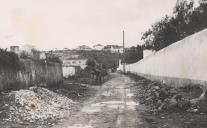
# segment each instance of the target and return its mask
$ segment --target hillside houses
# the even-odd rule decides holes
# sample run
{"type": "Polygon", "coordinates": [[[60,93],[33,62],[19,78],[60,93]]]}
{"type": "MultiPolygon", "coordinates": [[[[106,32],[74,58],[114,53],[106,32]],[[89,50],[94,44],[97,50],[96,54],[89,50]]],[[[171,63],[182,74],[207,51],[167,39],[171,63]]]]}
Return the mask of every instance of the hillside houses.
{"type": "Polygon", "coordinates": [[[19,55],[21,52],[26,52],[24,53],[30,54],[34,51],[32,50],[36,50],[35,46],[28,44],[24,44],[26,45],[18,46],[10,46],[10,51],[15,53],[19,55]]]}
{"type": "Polygon", "coordinates": [[[77,50],[90,51],[96,50],[101,51],[102,50],[107,51],[113,53],[123,53],[123,47],[118,45],[107,45],[105,46],[101,44],[96,44],[95,46],[94,44],[92,48],[86,45],[82,45],[78,47],[75,49],[73,50],[77,50]]]}
{"type": "Polygon", "coordinates": [[[71,76],[75,75],[78,70],[81,69],[85,69],[87,65],[86,66],[87,59],[85,58],[69,58],[62,60],[63,64],[62,63],[63,69],[63,75],[66,79],[67,78],[70,76],[71,76]]]}
{"type": "MultiPolygon", "coordinates": [[[[95,44],[91,49],[89,46],[83,45],[80,46],[75,49],[71,50],[67,48],[60,50],[43,51],[38,51],[32,46],[27,45],[26,47],[25,45],[23,50],[28,53],[25,53],[27,56],[30,51],[32,53],[31,57],[29,54],[29,58],[44,60],[54,58],[58,58],[62,61],[62,65],[63,75],[66,79],[67,77],[75,75],[80,69],[84,69],[88,66],[86,64],[89,57],[90,56],[85,56],[81,51],[85,52],[88,54],[92,53],[96,52],[100,52],[101,55],[105,53],[106,52],[114,53],[123,53],[123,49],[121,46],[115,45],[106,45],[106,46],[99,44],[95,44]],[[106,51],[104,52],[101,51],[106,51]]],[[[22,50],[21,49],[19,46],[11,46],[10,50],[13,52],[18,53],[22,50]]]]}
{"type": "Polygon", "coordinates": [[[69,76],[74,76],[79,69],[85,69],[87,60],[87,58],[85,58],[79,55],[77,51],[78,50],[55,50],[57,51],[53,51],[53,54],[57,56],[61,59],[62,63],[63,75],[65,78],[71,77],[69,76]]]}
{"type": "Polygon", "coordinates": [[[10,51],[16,53],[18,56],[20,52],[20,47],[18,46],[10,46],[10,51]]]}
{"type": "Polygon", "coordinates": [[[35,60],[45,60],[46,58],[46,54],[48,53],[44,51],[40,51],[36,50],[35,46],[26,44],[27,45],[19,46],[10,46],[10,52],[12,52],[16,53],[19,57],[24,59],[29,58],[35,60]]]}
{"type": "Polygon", "coordinates": [[[108,51],[112,53],[123,53],[123,47],[122,46],[114,45],[107,45],[104,47],[104,51],[108,51]]]}
{"type": "Polygon", "coordinates": [[[89,51],[93,50],[93,49],[86,45],[82,45],[78,47],[74,50],[84,50],[89,51]]]}
{"type": "Polygon", "coordinates": [[[61,64],[65,67],[80,67],[82,69],[86,69],[84,68],[88,65],[86,65],[87,59],[85,58],[69,58],[62,60],[63,64],[61,64]]]}
{"type": "Polygon", "coordinates": [[[94,45],[93,48],[95,50],[99,50],[99,51],[104,49],[104,45],[98,44],[94,45]]]}

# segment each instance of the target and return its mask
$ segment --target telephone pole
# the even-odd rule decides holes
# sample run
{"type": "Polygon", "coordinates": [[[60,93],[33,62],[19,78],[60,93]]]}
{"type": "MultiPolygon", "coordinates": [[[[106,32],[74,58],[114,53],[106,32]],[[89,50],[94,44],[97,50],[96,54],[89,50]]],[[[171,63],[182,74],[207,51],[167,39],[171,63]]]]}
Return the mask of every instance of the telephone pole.
{"type": "Polygon", "coordinates": [[[125,34],[123,30],[123,72],[125,75],[125,34]]]}

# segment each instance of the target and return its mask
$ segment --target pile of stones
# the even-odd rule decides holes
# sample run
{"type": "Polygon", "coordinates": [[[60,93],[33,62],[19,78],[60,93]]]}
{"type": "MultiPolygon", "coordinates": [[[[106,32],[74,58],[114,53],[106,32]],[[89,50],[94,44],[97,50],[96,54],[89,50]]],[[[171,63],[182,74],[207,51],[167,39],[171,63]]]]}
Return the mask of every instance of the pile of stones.
{"type": "Polygon", "coordinates": [[[71,107],[74,103],[72,100],[66,97],[59,94],[53,92],[45,88],[37,87],[32,87],[28,89],[24,89],[17,91],[13,91],[8,94],[9,103],[8,120],[21,123],[22,122],[33,122],[49,120],[55,120],[60,119],[66,116],[66,114],[69,114],[71,107]]]}

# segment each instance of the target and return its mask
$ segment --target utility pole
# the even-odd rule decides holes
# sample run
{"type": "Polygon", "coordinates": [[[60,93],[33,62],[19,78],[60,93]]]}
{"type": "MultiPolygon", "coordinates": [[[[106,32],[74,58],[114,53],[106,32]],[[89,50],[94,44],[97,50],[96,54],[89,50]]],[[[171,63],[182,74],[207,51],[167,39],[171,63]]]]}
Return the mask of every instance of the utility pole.
{"type": "Polygon", "coordinates": [[[123,30],[123,72],[125,75],[125,34],[123,30]]]}

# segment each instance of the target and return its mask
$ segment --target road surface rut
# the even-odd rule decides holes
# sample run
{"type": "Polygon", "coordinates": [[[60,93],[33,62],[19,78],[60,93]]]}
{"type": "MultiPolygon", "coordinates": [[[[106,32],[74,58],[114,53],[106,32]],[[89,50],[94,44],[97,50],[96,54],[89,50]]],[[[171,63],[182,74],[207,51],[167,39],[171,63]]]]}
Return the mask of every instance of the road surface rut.
{"type": "Polygon", "coordinates": [[[115,73],[113,74],[112,75],[112,79],[107,82],[101,86],[96,95],[89,100],[84,103],[84,105],[81,110],[74,115],[71,116],[68,120],[63,123],[56,126],[53,128],[137,128],[140,123],[141,123],[138,112],[136,110],[136,106],[139,104],[133,100],[133,94],[130,90],[130,88],[134,83],[135,82],[128,77],[120,74],[115,73]]]}

